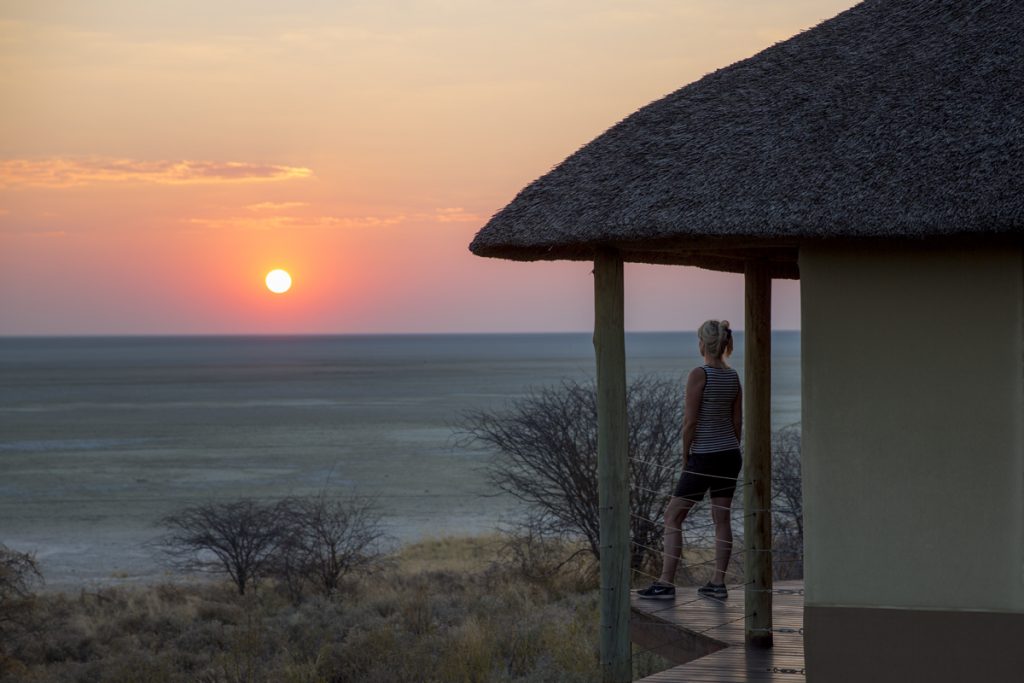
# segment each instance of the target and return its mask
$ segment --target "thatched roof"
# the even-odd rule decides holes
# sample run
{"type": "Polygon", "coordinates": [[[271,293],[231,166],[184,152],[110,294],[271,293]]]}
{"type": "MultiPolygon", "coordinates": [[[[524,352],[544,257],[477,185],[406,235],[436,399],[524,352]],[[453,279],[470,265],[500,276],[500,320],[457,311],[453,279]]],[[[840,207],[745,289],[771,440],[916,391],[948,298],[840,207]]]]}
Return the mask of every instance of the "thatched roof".
{"type": "Polygon", "coordinates": [[[1024,239],[1024,3],[1019,0],[868,0],[838,16],[750,58],[713,73],[633,113],[527,187],[479,232],[469,248],[477,255],[522,260],[592,258],[596,246],[614,245],[631,261],[692,264],[722,270],[741,270],[743,255],[772,253],[778,276],[795,276],[796,247],[808,240],[837,239],[899,240],[943,237],[1024,239]]]}

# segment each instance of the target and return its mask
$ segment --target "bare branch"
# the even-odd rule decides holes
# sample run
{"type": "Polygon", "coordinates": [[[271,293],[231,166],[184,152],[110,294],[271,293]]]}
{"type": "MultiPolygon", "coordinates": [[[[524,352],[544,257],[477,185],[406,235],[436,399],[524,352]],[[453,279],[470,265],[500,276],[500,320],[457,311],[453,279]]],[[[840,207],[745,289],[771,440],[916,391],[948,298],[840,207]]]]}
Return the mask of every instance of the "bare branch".
{"type": "MultiPolygon", "coordinates": [[[[355,497],[342,500],[330,499],[323,495],[313,499],[290,499],[289,504],[288,541],[283,553],[278,554],[277,573],[293,585],[296,579],[310,581],[329,597],[336,592],[343,578],[350,573],[367,568],[379,561],[382,555],[380,544],[384,537],[381,514],[374,499],[355,497]]],[[[295,586],[290,584],[289,589],[294,590],[295,586]]]]}
{"type": "MultiPolygon", "coordinates": [[[[564,380],[560,385],[533,390],[524,398],[513,402],[505,411],[473,411],[463,414],[456,436],[456,444],[498,453],[488,469],[492,486],[524,502],[534,513],[530,523],[536,526],[541,519],[549,535],[568,535],[584,539],[594,557],[599,556],[599,526],[597,480],[597,405],[595,384],[564,380]]],[[[647,375],[633,379],[627,388],[628,421],[627,425],[631,474],[631,531],[636,544],[631,562],[636,568],[643,564],[651,552],[661,541],[660,523],[674,481],[679,474],[680,428],[683,402],[682,383],[647,375]]]]}
{"type": "Polygon", "coordinates": [[[184,571],[227,574],[241,594],[265,575],[276,552],[285,543],[290,507],[289,501],[267,504],[250,499],[220,503],[210,502],[188,508],[164,517],[161,523],[168,531],[156,542],[172,566],[184,571]]]}
{"type": "Polygon", "coordinates": [[[803,557],[802,475],[801,468],[801,430],[799,424],[793,424],[774,432],[772,440],[772,489],[774,544],[779,560],[775,568],[776,578],[785,579],[803,577],[802,561],[794,563],[794,557],[803,557]]]}

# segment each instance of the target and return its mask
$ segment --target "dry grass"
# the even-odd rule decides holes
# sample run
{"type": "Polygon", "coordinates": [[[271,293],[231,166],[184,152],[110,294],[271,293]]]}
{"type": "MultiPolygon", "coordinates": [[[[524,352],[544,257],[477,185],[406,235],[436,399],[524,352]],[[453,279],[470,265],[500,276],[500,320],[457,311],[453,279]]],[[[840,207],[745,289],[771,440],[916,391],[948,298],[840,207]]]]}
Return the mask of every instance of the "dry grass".
{"type": "MultiPolygon", "coordinates": [[[[509,551],[508,538],[495,537],[434,539],[403,548],[381,570],[347,581],[343,591],[332,599],[309,597],[297,605],[267,584],[252,595],[238,596],[230,585],[200,584],[107,589],[75,595],[43,595],[35,601],[30,619],[0,645],[0,681],[260,683],[266,681],[293,683],[463,681],[581,682],[599,680],[597,591],[592,561],[582,557],[545,576],[524,576],[509,551]]],[[[645,675],[667,665],[651,655],[636,657],[637,675],[645,675]]],[[[551,553],[571,554],[571,548],[548,548],[551,553]]]]}
{"type": "Polygon", "coordinates": [[[503,536],[496,534],[470,537],[449,537],[429,538],[417,543],[405,546],[398,551],[394,557],[399,571],[404,574],[411,574],[428,571],[480,572],[490,567],[501,552],[505,541],[503,536]]]}

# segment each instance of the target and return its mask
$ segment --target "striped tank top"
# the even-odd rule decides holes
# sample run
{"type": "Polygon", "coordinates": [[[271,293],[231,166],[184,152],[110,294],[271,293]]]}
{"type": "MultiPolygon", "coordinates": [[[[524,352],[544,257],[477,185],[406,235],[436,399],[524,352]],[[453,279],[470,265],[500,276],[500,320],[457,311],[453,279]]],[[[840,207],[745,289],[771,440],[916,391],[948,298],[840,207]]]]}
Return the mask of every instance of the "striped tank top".
{"type": "Polygon", "coordinates": [[[732,368],[715,368],[704,364],[706,380],[699,412],[695,436],[690,449],[690,453],[707,453],[737,449],[739,445],[733,423],[733,405],[740,388],[738,373],[732,368]]]}

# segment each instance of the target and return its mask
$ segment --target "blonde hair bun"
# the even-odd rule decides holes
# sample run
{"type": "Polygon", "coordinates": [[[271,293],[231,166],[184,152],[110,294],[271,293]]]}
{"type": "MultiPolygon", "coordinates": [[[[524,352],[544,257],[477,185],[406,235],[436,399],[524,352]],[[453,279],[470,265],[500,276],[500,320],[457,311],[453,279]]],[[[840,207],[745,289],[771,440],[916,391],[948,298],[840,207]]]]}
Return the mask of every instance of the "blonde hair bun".
{"type": "Polygon", "coordinates": [[[698,338],[704,345],[706,352],[714,358],[722,358],[731,354],[733,350],[733,337],[729,321],[725,320],[708,320],[703,323],[698,330],[698,338]]]}

